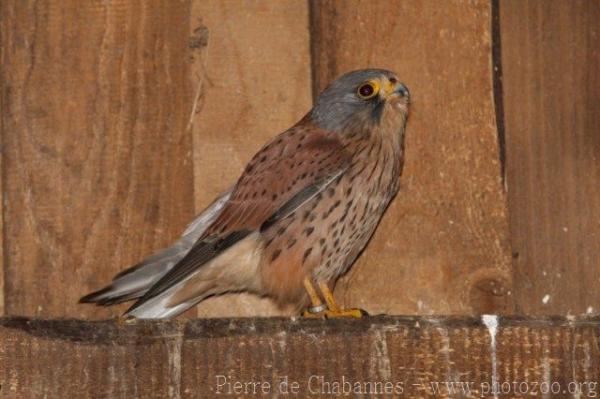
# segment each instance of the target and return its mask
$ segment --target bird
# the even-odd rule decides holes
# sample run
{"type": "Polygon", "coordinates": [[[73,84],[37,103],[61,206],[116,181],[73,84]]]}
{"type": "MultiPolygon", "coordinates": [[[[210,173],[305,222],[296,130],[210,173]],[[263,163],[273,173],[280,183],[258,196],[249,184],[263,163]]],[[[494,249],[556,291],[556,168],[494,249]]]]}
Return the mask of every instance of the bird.
{"type": "Polygon", "coordinates": [[[158,319],[175,317],[208,297],[229,293],[246,292],[271,298],[280,306],[291,306],[304,316],[313,318],[360,317],[366,313],[359,309],[343,308],[335,301],[332,291],[338,278],[347,272],[368,243],[390,202],[398,194],[404,161],[404,139],[410,101],[410,92],[394,72],[383,69],[363,69],[346,73],[327,86],[317,98],[312,109],[298,122],[266,143],[248,163],[236,183],[213,201],[187,228],[175,243],[116,275],[108,286],[81,298],[80,302],[107,306],[135,300],[123,317],[141,319],[158,319]]]}

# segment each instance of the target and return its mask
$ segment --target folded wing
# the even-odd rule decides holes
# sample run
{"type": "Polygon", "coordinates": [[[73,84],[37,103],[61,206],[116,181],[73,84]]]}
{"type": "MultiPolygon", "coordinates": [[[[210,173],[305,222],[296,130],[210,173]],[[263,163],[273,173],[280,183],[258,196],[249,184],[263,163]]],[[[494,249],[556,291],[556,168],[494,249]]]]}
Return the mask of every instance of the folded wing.
{"type": "Polygon", "coordinates": [[[246,168],[220,212],[181,260],[165,274],[128,310],[127,314],[142,318],[168,317],[181,312],[208,296],[225,292],[247,290],[258,285],[255,279],[259,279],[258,266],[262,249],[261,233],[275,225],[277,221],[288,216],[342,175],[351,163],[340,136],[320,130],[297,126],[277,137],[256,154],[246,168]]]}

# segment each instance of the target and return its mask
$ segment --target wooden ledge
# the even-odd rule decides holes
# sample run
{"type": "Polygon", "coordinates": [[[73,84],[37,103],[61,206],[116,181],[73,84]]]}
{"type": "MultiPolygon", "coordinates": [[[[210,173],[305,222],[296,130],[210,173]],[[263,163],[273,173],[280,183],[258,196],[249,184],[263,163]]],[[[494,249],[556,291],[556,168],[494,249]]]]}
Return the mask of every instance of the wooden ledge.
{"type": "Polygon", "coordinates": [[[119,323],[114,321],[38,320],[22,318],[0,318],[0,380],[2,397],[30,398],[35,397],[138,397],[275,397],[342,397],[350,388],[351,396],[382,397],[487,397],[496,394],[513,397],[542,395],[546,389],[564,396],[598,397],[600,390],[595,384],[600,380],[600,318],[527,318],[487,316],[483,318],[463,317],[431,317],[377,316],[360,320],[248,319],[205,319],[184,321],[119,323]]]}

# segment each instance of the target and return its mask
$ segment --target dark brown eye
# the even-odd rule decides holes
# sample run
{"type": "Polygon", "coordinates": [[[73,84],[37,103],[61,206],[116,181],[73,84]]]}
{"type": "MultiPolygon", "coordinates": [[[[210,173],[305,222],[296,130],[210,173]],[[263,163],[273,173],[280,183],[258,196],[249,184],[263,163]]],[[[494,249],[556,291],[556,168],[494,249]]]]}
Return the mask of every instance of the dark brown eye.
{"type": "Polygon", "coordinates": [[[395,84],[397,83],[397,79],[395,77],[391,77],[389,80],[389,81],[391,84],[395,84]]]}
{"type": "Polygon", "coordinates": [[[359,92],[362,97],[369,97],[374,93],[374,89],[372,85],[368,84],[365,84],[360,87],[359,92]]]}
{"type": "Polygon", "coordinates": [[[357,91],[358,96],[363,99],[369,99],[373,97],[377,94],[378,90],[378,85],[374,82],[366,82],[359,86],[358,90],[357,91]]]}

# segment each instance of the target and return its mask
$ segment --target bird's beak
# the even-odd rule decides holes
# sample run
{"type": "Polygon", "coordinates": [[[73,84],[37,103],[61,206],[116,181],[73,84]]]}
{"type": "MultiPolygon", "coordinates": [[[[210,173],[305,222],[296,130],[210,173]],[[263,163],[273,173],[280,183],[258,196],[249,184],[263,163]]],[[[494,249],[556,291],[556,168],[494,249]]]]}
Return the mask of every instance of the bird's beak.
{"type": "Polygon", "coordinates": [[[405,85],[401,83],[397,83],[395,89],[394,88],[394,93],[396,93],[401,96],[406,98],[408,101],[410,98],[410,93],[408,89],[405,85]]]}
{"type": "Polygon", "coordinates": [[[384,96],[386,99],[396,97],[404,98],[408,102],[410,98],[410,93],[408,89],[404,84],[400,83],[394,83],[388,82],[388,84],[384,86],[384,96]]]}

